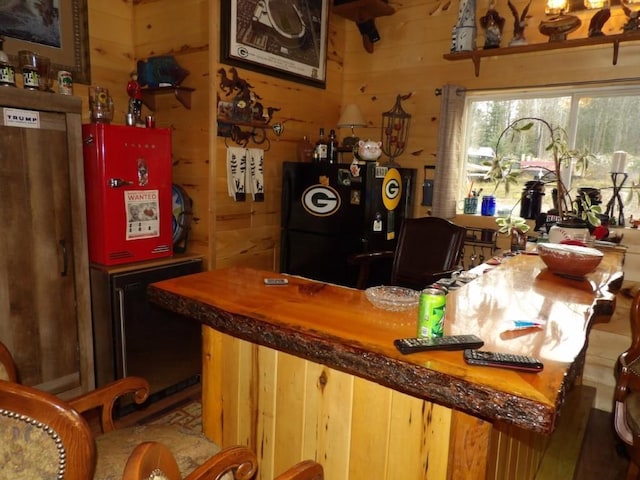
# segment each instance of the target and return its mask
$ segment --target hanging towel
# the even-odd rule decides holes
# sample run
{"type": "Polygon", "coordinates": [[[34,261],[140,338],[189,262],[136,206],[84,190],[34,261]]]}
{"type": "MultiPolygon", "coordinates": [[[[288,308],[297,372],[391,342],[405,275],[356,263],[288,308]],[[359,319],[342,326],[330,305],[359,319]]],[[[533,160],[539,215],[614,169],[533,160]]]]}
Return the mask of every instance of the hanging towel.
{"type": "Polygon", "coordinates": [[[247,151],[245,148],[235,147],[227,147],[227,171],[228,193],[235,201],[245,201],[245,193],[247,162],[247,151]]]}
{"type": "Polygon", "coordinates": [[[253,195],[253,200],[257,202],[264,202],[264,177],[263,172],[264,150],[260,149],[252,148],[247,150],[248,152],[248,160],[249,167],[247,171],[248,175],[247,184],[248,185],[247,189],[251,189],[250,191],[253,195]]]}

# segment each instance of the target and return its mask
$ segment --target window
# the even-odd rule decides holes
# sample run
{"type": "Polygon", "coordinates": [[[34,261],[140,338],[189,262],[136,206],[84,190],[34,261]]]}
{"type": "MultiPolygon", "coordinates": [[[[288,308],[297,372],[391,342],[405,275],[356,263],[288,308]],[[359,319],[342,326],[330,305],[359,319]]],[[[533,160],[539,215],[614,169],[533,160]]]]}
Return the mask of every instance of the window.
{"type": "Polygon", "coordinates": [[[597,89],[571,90],[550,89],[531,92],[467,92],[465,110],[464,156],[465,167],[459,197],[463,198],[473,191],[496,195],[497,215],[508,214],[512,209],[516,215],[520,214],[520,198],[526,181],[542,180],[545,185],[542,207],[542,213],[553,208],[552,193],[555,183],[551,153],[546,149],[550,142],[549,136],[542,123],[534,121],[531,129],[525,132],[505,134],[499,143],[500,155],[509,159],[512,170],[517,176],[517,184],[511,186],[507,192],[502,184],[495,190],[495,184],[486,178],[488,163],[494,156],[500,135],[509,124],[522,117],[542,118],[554,127],[560,127],[565,130],[570,148],[586,150],[592,154],[587,169],[582,171],[572,165],[564,180],[573,201],[581,189],[599,189],[602,212],[607,211],[615,224],[619,218],[621,200],[623,204],[623,217],[628,224],[630,214],[635,218],[640,216],[640,187],[634,188],[640,181],[640,87],[614,87],[597,89]],[[626,151],[626,164],[624,171],[628,176],[622,185],[617,201],[609,205],[614,193],[614,178],[618,187],[624,179],[624,174],[612,175],[612,160],[616,162],[620,155],[614,156],[617,151],[626,151]]]}

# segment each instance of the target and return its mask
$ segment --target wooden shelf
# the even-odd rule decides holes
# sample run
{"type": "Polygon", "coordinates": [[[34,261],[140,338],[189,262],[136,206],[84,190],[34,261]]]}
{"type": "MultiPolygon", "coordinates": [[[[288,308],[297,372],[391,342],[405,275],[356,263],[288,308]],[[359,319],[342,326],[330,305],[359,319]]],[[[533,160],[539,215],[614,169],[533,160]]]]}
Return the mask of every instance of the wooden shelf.
{"type": "Polygon", "coordinates": [[[382,0],[358,0],[348,1],[334,0],[333,13],[356,22],[361,22],[378,17],[391,15],[395,13],[395,9],[387,3],[382,0]]]}
{"type": "Polygon", "coordinates": [[[162,87],[146,88],[142,89],[142,101],[147,107],[153,111],[156,111],[155,96],[166,94],[173,93],[178,101],[187,109],[191,109],[191,93],[195,90],[194,88],[178,86],[177,87],[169,86],[167,87],[162,87]]]}
{"type": "Polygon", "coordinates": [[[452,61],[471,59],[474,65],[476,77],[479,76],[481,59],[484,57],[493,57],[507,55],[549,51],[563,49],[613,44],[613,65],[617,64],[620,43],[632,41],[640,41],[640,32],[620,34],[586,38],[565,40],[565,41],[542,43],[491,49],[450,53],[442,55],[444,59],[452,61]]]}

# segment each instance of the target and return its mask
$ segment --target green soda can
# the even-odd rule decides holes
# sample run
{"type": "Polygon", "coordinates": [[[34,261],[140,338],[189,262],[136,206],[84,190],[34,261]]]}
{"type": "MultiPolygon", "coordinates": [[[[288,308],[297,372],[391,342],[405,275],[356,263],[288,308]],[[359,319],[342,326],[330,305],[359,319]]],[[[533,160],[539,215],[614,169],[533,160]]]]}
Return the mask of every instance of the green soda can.
{"type": "Polygon", "coordinates": [[[427,288],[421,292],[419,299],[418,320],[418,326],[417,337],[421,337],[430,338],[443,336],[443,328],[446,303],[446,295],[443,290],[434,288],[427,288]]]}

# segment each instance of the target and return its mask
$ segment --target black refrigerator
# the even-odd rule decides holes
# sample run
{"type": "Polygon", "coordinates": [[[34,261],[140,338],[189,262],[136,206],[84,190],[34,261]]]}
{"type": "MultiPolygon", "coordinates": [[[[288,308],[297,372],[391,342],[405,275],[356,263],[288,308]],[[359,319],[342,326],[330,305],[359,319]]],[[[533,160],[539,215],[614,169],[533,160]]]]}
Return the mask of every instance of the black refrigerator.
{"type": "MultiPolygon", "coordinates": [[[[359,164],[321,164],[285,162],[283,168],[280,272],[347,286],[355,286],[359,268],[348,261],[349,256],[357,253],[384,250],[394,250],[402,221],[411,214],[416,170],[379,165],[374,162],[363,162],[359,164]]],[[[382,268],[372,279],[372,284],[381,284],[389,272],[382,268]]]]}

